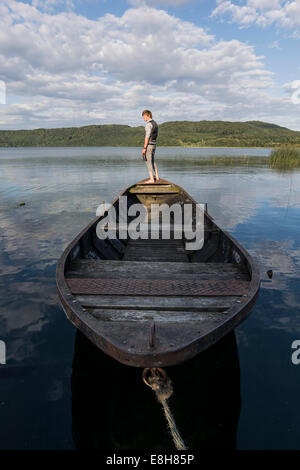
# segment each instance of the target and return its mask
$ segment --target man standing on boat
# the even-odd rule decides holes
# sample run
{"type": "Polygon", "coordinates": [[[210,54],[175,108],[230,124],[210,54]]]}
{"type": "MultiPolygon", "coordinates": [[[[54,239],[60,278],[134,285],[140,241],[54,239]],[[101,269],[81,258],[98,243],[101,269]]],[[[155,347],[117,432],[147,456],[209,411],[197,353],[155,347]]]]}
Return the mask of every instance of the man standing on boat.
{"type": "Polygon", "coordinates": [[[154,183],[154,172],[155,174],[156,182],[159,181],[158,169],[155,161],[154,156],[156,148],[156,144],[158,133],[158,126],[156,122],[152,118],[152,113],[148,110],[144,110],[142,113],[143,118],[146,123],[145,127],[144,146],[142,152],[143,157],[146,162],[149,175],[150,179],[145,182],[148,183],[154,183]]]}

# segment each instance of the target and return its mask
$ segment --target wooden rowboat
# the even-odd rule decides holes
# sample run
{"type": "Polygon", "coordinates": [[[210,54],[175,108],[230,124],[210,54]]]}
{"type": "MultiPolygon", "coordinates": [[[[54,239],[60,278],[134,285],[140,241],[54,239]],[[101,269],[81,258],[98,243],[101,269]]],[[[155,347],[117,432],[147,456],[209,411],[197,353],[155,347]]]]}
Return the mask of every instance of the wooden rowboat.
{"type": "MultiPolygon", "coordinates": [[[[216,342],[240,324],[250,312],[259,293],[260,281],[258,267],[248,252],[230,235],[215,224],[212,217],[204,210],[204,243],[202,248],[195,250],[187,249],[184,238],[156,239],[108,238],[104,240],[97,237],[97,224],[107,216],[107,211],[97,217],[67,246],[58,263],[57,270],[57,289],[64,310],[69,320],[103,351],[123,364],[139,367],[161,367],[179,364],[193,357],[216,342]]],[[[148,184],[143,180],[123,190],[111,205],[116,209],[117,235],[120,235],[121,220],[119,220],[118,204],[121,196],[127,196],[127,209],[138,203],[142,203],[150,216],[152,204],[192,204],[194,208],[197,202],[180,186],[162,179],[158,183],[148,184]]],[[[128,215],[128,221],[133,219],[128,215]]]]}

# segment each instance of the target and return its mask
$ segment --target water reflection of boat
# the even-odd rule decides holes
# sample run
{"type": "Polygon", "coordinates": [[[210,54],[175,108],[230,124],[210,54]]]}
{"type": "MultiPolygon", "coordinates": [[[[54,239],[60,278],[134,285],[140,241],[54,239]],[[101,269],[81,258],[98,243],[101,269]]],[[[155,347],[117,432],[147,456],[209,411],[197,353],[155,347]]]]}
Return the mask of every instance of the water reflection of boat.
{"type": "MultiPolygon", "coordinates": [[[[102,352],[79,331],[77,330],[73,363],[72,380],[72,397],[73,437],[76,449],[107,449],[111,450],[134,449],[162,449],[174,450],[174,445],[166,427],[166,423],[160,406],[150,388],[145,386],[142,380],[142,369],[123,365],[102,352]]],[[[236,449],[236,435],[240,411],[240,385],[239,362],[235,334],[231,332],[217,343],[185,363],[166,369],[174,384],[174,394],[169,400],[169,404],[176,418],[176,423],[189,449],[236,449]]]]}

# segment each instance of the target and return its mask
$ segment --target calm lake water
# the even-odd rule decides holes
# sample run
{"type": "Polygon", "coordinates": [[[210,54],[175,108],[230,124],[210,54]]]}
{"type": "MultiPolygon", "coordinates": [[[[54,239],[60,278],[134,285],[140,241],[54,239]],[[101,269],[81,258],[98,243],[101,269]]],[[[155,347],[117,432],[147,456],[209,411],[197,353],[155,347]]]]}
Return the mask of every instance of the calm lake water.
{"type": "MultiPolygon", "coordinates": [[[[0,148],[0,339],[6,343],[6,364],[0,365],[0,449],[149,448],[172,449],[162,412],[151,391],[141,381],[141,370],[120,365],[103,354],[80,335],[66,318],[57,298],[55,279],[56,263],[66,245],[95,215],[97,206],[103,201],[110,202],[122,189],[147,176],[146,169],[138,148],[100,148],[0,148]]],[[[191,448],[300,449],[300,366],[292,363],[292,342],[300,339],[300,170],[283,174],[262,164],[234,165],[235,156],[269,156],[270,149],[209,149],[159,148],[156,155],[160,176],[179,184],[198,202],[207,202],[209,211],[218,225],[231,233],[256,259],[261,271],[262,283],[259,298],[248,319],[237,328],[235,333],[185,365],[169,368],[169,374],[174,383],[175,394],[170,401],[178,427],[191,448]],[[202,165],[201,160],[215,155],[229,155],[234,160],[232,165],[202,165]],[[270,281],[266,274],[267,269],[273,269],[273,277],[270,281]]]]}

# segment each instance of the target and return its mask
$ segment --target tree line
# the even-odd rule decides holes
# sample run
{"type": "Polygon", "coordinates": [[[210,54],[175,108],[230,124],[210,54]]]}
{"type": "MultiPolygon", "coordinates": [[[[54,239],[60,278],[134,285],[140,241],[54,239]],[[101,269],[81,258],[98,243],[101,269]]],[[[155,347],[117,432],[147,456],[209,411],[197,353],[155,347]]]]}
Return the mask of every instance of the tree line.
{"type": "MultiPolygon", "coordinates": [[[[285,144],[292,144],[300,147],[300,131],[295,131],[274,124],[257,121],[238,122],[220,121],[175,121],[159,124],[159,137],[158,142],[159,146],[179,146],[206,147],[210,146],[223,147],[275,147],[285,144]]],[[[143,145],[144,130],[143,126],[133,127],[125,125],[110,124],[106,125],[93,125],[78,127],[24,130],[0,130],[0,147],[42,146],[130,146],[134,147],[143,145]]]]}

